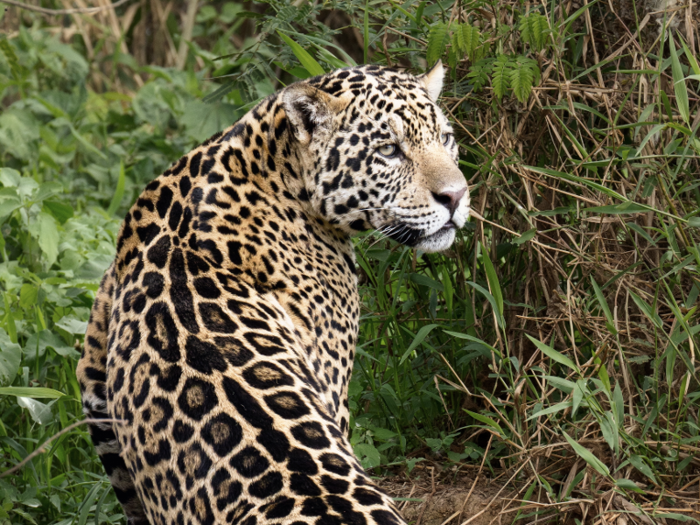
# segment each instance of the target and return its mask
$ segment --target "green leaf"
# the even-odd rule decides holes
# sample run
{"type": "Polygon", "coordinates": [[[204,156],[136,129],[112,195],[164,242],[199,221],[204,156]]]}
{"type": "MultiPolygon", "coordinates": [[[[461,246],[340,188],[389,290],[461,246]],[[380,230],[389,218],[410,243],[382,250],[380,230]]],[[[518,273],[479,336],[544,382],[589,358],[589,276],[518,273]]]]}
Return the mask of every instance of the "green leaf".
{"type": "Polygon", "coordinates": [[[535,69],[539,74],[539,67],[535,61],[534,68],[531,60],[523,57],[518,57],[514,63],[510,73],[509,83],[512,90],[516,97],[521,103],[525,103],[529,97],[535,80],[535,69]]]}
{"type": "Polygon", "coordinates": [[[629,201],[618,204],[594,207],[584,208],[580,211],[586,212],[610,214],[614,215],[639,213],[648,211],[648,207],[629,201]]]}
{"type": "Polygon", "coordinates": [[[553,386],[567,393],[571,393],[574,389],[576,384],[574,382],[561,378],[557,376],[552,376],[544,375],[544,379],[553,386]]]}
{"type": "Polygon", "coordinates": [[[54,418],[52,413],[50,407],[43,403],[34,399],[26,397],[18,397],[17,402],[19,406],[28,410],[33,420],[40,425],[47,425],[53,422],[54,418]]]}
{"type": "Polygon", "coordinates": [[[22,352],[20,345],[12,342],[4,329],[0,328],[0,385],[10,385],[18,373],[22,352]]]}
{"type": "Polygon", "coordinates": [[[481,293],[488,300],[492,307],[496,316],[497,321],[500,326],[503,327],[505,326],[505,321],[503,317],[500,312],[499,305],[497,301],[493,295],[487,290],[480,285],[476,283],[471,281],[467,281],[467,283],[481,293]]]}
{"type": "Polygon", "coordinates": [[[30,283],[26,283],[21,286],[20,292],[20,299],[19,304],[21,308],[28,309],[36,305],[37,300],[38,296],[38,289],[36,285],[30,283]]]}
{"type": "Polygon", "coordinates": [[[219,131],[227,128],[239,118],[239,113],[234,105],[218,100],[213,102],[193,101],[188,102],[184,112],[181,118],[182,123],[184,124],[186,133],[198,141],[204,141],[219,131]]]}
{"type": "Polygon", "coordinates": [[[493,65],[492,82],[494,93],[499,101],[501,100],[508,90],[510,86],[510,71],[512,66],[510,58],[504,54],[500,54],[493,65]]]}
{"type": "Polygon", "coordinates": [[[52,215],[42,211],[31,224],[29,229],[31,234],[36,238],[49,267],[56,261],[58,254],[58,249],[59,235],[56,221],[52,215]]]}
{"type": "Polygon", "coordinates": [[[488,255],[488,251],[483,244],[481,244],[482,262],[483,262],[490,290],[496,302],[498,312],[502,317],[503,313],[503,298],[499,280],[494,267],[488,255]]]}
{"type": "Polygon", "coordinates": [[[654,484],[658,484],[651,468],[650,467],[641,456],[632,454],[629,458],[629,462],[639,471],[653,481],[654,484]]]}
{"type": "Polygon", "coordinates": [[[3,146],[9,154],[21,160],[28,161],[36,157],[39,149],[34,142],[40,139],[39,123],[32,113],[26,109],[18,109],[15,105],[0,112],[0,146],[3,146]]]}
{"type": "Polygon", "coordinates": [[[12,187],[7,187],[5,188],[0,188],[0,221],[1,221],[17,209],[21,207],[21,201],[16,189],[12,187]]]}
{"type": "Polygon", "coordinates": [[[597,300],[603,312],[606,319],[606,325],[608,329],[613,335],[617,334],[614,324],[614,320],[609,308],[608,304],[602,292],[592,275],[591,277],[591,283],[594,289],[597,300]]]}
{"type": "Polygon", "coordinates": [[[645,494],[645,492],[637,486],[637,484],[630,480],[625,478],[615,480],[615,485],[624,490],[630,490],[641,494],[645,494]]]}
{"type": "Polygon", "coordinates": [[[578,368],[574,362],[570,359],[554,349],[547,345],[541,342],[526,334],[527,338],[534,344],[546,355],[551,359],[567,367],[576,372],[579,372],[578,368]]]}
{"type": "Polygon", "coordinates": [[[446,24],[442,22],[439,22],[431,27],[428,38],[428,44],[426,54],[426,59],[429,67],[431,67],[441,58],[445,51],[448,40],[448,29],[446,24]]]}
{"type": "Polygon", "coordinates": [[[51,214],[60,224],[64,224],[67,220],[73,217],[74,213],[73,207],[67,203],[56,201],[44,201],[43,205],[47,212],[51,214]]]}
{"type": "Polygon", "coordinates": [[[471,417],[495,429],[503,436],[505,436],[503,430],[499,424],[493,419],[481,414],[477,413],[464,409],[471,417]]]}
{"type": "Polygon", "coordinates": [[[539,417],[559,412],[572,407],[572,400],[566,400],[568,401],[561,402],[541,410],[535,412],[527,418],[528,421],[539,417]]]}
{"type": "Polygon", "coordinates": [[[689,101],[687,89],[683,75],[683,71],[678,57],[677,52],[673,38],[672,32],[669,32],[669,48],[671,56],[672,74],[674,85],[674,90],[676,97],[676,103],[679,111],[684,121],[688,124],[690,121],[689,101]]]}
{"type": "Polygon", "coordinates": [[[34,399],[48,398],[53,399],[63,397],[65,394],[59,391],[49,388],[39,387],[0,387],[0,395],[9,395],[21,397],[26,397],[34,399]]]}
{"type": "Polygon", "coordinates": [[[663,328],[663,323],[660,317],[656,311],[653,311],[651,306],[646,303],[643,299],[636,294],[630,290],[630,294],[636,304],[644,314],[654,325],[657,329],[662,330],[663,328]]]}
{"type": "Polygon", "coordinates": [[[322,75],[326,73],[321,66],[304,48],[289,37],[280,31],[277,32],[283,40],[288,44],[292,51],[304,68],[313,76],[322,75]]]}
{"type": "Polygon", "coordinates": [[[123,160],[120,162],[120,166],[118,178],[117,183],[114,194],[111,200],[107,213],[110,217],[114,215],[118,209],[120,204],[123,199],[125,183],[125,172],[123,160]]]}
{"type": "Polygon", "coordinates": [[[610,473],[606,465],[604,464],[587,449],[574,440],[564,431],[563,435],[576,454],[603,476],[609,477],[610,473]]]}
{"type": "Polygon", "coordinates": [[[426,286],[441,292],[444,290],[444,285],[441,283],[427,276],[420,274],[416,274],[414,273],[409,276],[410,280],[420,285],[426,286]]]}
{"type": "Polygon", "coordinates": [[[438,326],[437,324],[429,324],[420,328],[420,329],[406,351],[404,353],[399,363],[399,365],[403,364],[404,362],[409,356],[423,341],[427,336],[434,328],[438,326]]]}
{"type": "Polygon", "coordinates": [[[534,238],[537,232],[537,228],[532,228],[522,234],[511,242],[516,245],[520,245],[525,243],[534,238]]]}
{"type": "Polygon", "coordinates": [[[87,328],[87,321],[82,321],[78,319],[71,315],[64,317],[57,322],[56,321],[56,326],[66,331],[71,334],[77,335],[81,335],[85,333],[87,328]]]}
{"type": "Polygon", "coordinates": [[[364,469],[368,469],[376,467],[381,464],[381,458],[378,450],[373,445],[362,443],[354,446],[354,450],[360,461],[361,464],[364,469]]]}

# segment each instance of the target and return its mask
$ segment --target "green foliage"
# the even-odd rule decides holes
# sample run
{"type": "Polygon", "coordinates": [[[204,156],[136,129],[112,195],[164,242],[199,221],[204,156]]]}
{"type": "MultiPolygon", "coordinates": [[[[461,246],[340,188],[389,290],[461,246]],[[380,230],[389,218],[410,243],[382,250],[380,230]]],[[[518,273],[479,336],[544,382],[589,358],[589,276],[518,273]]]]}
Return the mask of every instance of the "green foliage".
{"type": "MultiPolygon", "coordinates": [[[[442,94],[452,114],[475,209],[489,222],[467,224],[450,253],[418,254],[369,233],[357,238],[362,317],[354,373],[349,385],[351,441],[363,465],[381,475],[389,466],[421,477],[423,459],[523,471],[531,481],[523,497],[555,502],[516,519],[563,522],[554,510],[573,502],[598,501],[612,490],[631,499],[641,493],[665,507],[673,503],[655,495],[687,484],[697,477],[699,333],[700,191],[697,180],[700,143],[693,127],[699,104],[694,94],[700,74],[694,52],[677,32],[645,49],[649,70],[632,70],[627,52],[599,65],[593,61],[591,39],[601,38],[605,23],[589,34],[583,15],[606,21],[608,6],[591,2],[575,11],[563,3],[549,16],[524,12],[518,3],[487,1],[468,11],[448,2],[395,3],[378,0],[346,0],[339,4],[304,3],[296,8],[281,0],[250,6],[231,2],[201,6],[185,71],[137,64],[128,54],[90,61],[81,36],[62,44],[37,27],[22,27],[11,39],[0,38],[0,472],[16,464],[57,431],[82,418],[74,369],[97,282],[111,259],[119,221],[145,184],[192,146],[232,122],[256,102],[286,84],[326,70],[363,61],[404,66],[417,73],[446,55],[452,73],[442,94]],[[136,68],[146,81],[140,89],[124,72],[136,68]],[[544,70],[549,71],[547,88],[530,97],[544,70]],[[602,97],[598,73],[611,86],[622,86],[602,97]],[[570,467],[588,465],[567,481],[561,466],[570,467]],[[517,28],[502,25],[506,19],[516,20],[517,28]]],[[[124,520],[83,426],[64,436],[13,477],[0,479],[0,523],[119,523],[124,520]]],[[[176,41],[178,18],[169,21],[176,41]]],[[[614,38],[598,49],[614,50],[614,38]]]]}
{"type": "Polygon", "coordinates": [[[534,12],[521,18],[519,22],[519,28],[522,40],[535,50],[540,51],[545,48],[551,32],[548,19],[544,15],[534,12]]]}
{"type": "Polygon", "coordinates": [[[429,65],[436,63],[439,58],[444,54],[449,39],[448,34],[448,29],[446,24],[442,22],[439,22],[432,26],[429,32],[427,49],[426,54],[426,59],[429,65]]]}

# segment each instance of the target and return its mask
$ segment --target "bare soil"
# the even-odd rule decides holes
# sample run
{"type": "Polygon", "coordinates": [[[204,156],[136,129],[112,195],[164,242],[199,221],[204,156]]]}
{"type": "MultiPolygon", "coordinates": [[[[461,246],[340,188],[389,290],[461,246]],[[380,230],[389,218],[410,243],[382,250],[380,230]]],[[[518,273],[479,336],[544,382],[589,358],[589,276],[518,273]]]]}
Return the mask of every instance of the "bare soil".
{"type": "Polygon", "coordinates": [[[463,476],[450,481],[443,479],[438,480],[428,477],[407,480],[406,478],[387,478],[380,482],[380,486],[391,496],[398,499],[397,504],[404,518],[413,525],[462,525],[466,522],[470,525],[486,525],[499,522],[498,517],[505,497],[510,491],[499,484],[467,476],[463,476]]]}

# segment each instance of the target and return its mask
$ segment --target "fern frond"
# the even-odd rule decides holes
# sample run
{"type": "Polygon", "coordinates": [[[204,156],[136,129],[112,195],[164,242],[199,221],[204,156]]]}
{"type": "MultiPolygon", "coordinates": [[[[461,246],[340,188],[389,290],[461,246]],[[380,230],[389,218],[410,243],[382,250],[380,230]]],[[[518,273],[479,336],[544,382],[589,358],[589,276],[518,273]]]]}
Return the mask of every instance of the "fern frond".
{"type": "Polygon", "coordinates": [[[441,58],[445,51],[448,38],[447,24],[440,22],[431,27],[429,34],[426,58],[429,66],[431,66],[441,58]]]}
{"type": "Polygon", "coordinates": [[[482,38],[481,32],[477,28],[467,24],[463,24],[461,28],[463,37],[464,45],[463,51],[469,60],[473,62],[477,61],[477,51],[481,44],[482,38]]]}
{"type": "Polygon", "coordinates": [[[538,51],[542,50],[545,46],[548,34],[551,32],[548,19],[543,15],[539,13],[532,13],[519,21],[519,28],[522,39],[532,47],[538,51]]]}
{"type": "Polygon", "coordinates": [[[510,86],[510,71],[512,68],[512,59],[505,54],[501,54],[497,58],[493,65],[492,84],[496,98],[500,101],[507,91],[510,86]]]}
{"type": "Polygon", "coordinates": [[[488,58],[486,59],[481,59],[472,65],[467,75],[471,82],[474,90],[476,92],[480,91],[488,82],[489,76],[492,71],[494,60],[493,58],[488,58]]]}
{"type": "Polygon", "coordinates": [[[520,102],[523,103],[527,100],[531,92],[533,85],[534,74],[528,65],[516,59],[515,65],[516,66],[509,70],[509,74],[510,86],[513,91],[513,93],[520,102]]]}

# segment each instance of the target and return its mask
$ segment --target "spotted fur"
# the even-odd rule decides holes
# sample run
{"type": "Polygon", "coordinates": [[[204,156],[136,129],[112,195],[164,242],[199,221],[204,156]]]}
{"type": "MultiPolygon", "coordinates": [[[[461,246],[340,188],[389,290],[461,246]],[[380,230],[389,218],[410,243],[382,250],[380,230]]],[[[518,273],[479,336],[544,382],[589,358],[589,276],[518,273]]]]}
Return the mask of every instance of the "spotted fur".
{"type": "Polygon", "coordinates": [[[351,234],[372,228],[404,244],[429,252],[448,248],[470,211],[466,183],[456,163],[457,151],[448,122],[434,102],[442,88],[442,65],[421,77],[375,66],[343,69],[290,86],[265,100],[233,126],[215,136],[185,156],[149,185],[126,216],[118,239],[117,254],[97,293],[78,370],[86,416],[122,420],[90,426],[93,441],[130,524],[242,524],[397,525],[403,522],[389,498],[375,487],[353,454],[348,438],[347,390],[357,341],[359,306],[351,234]]]}

